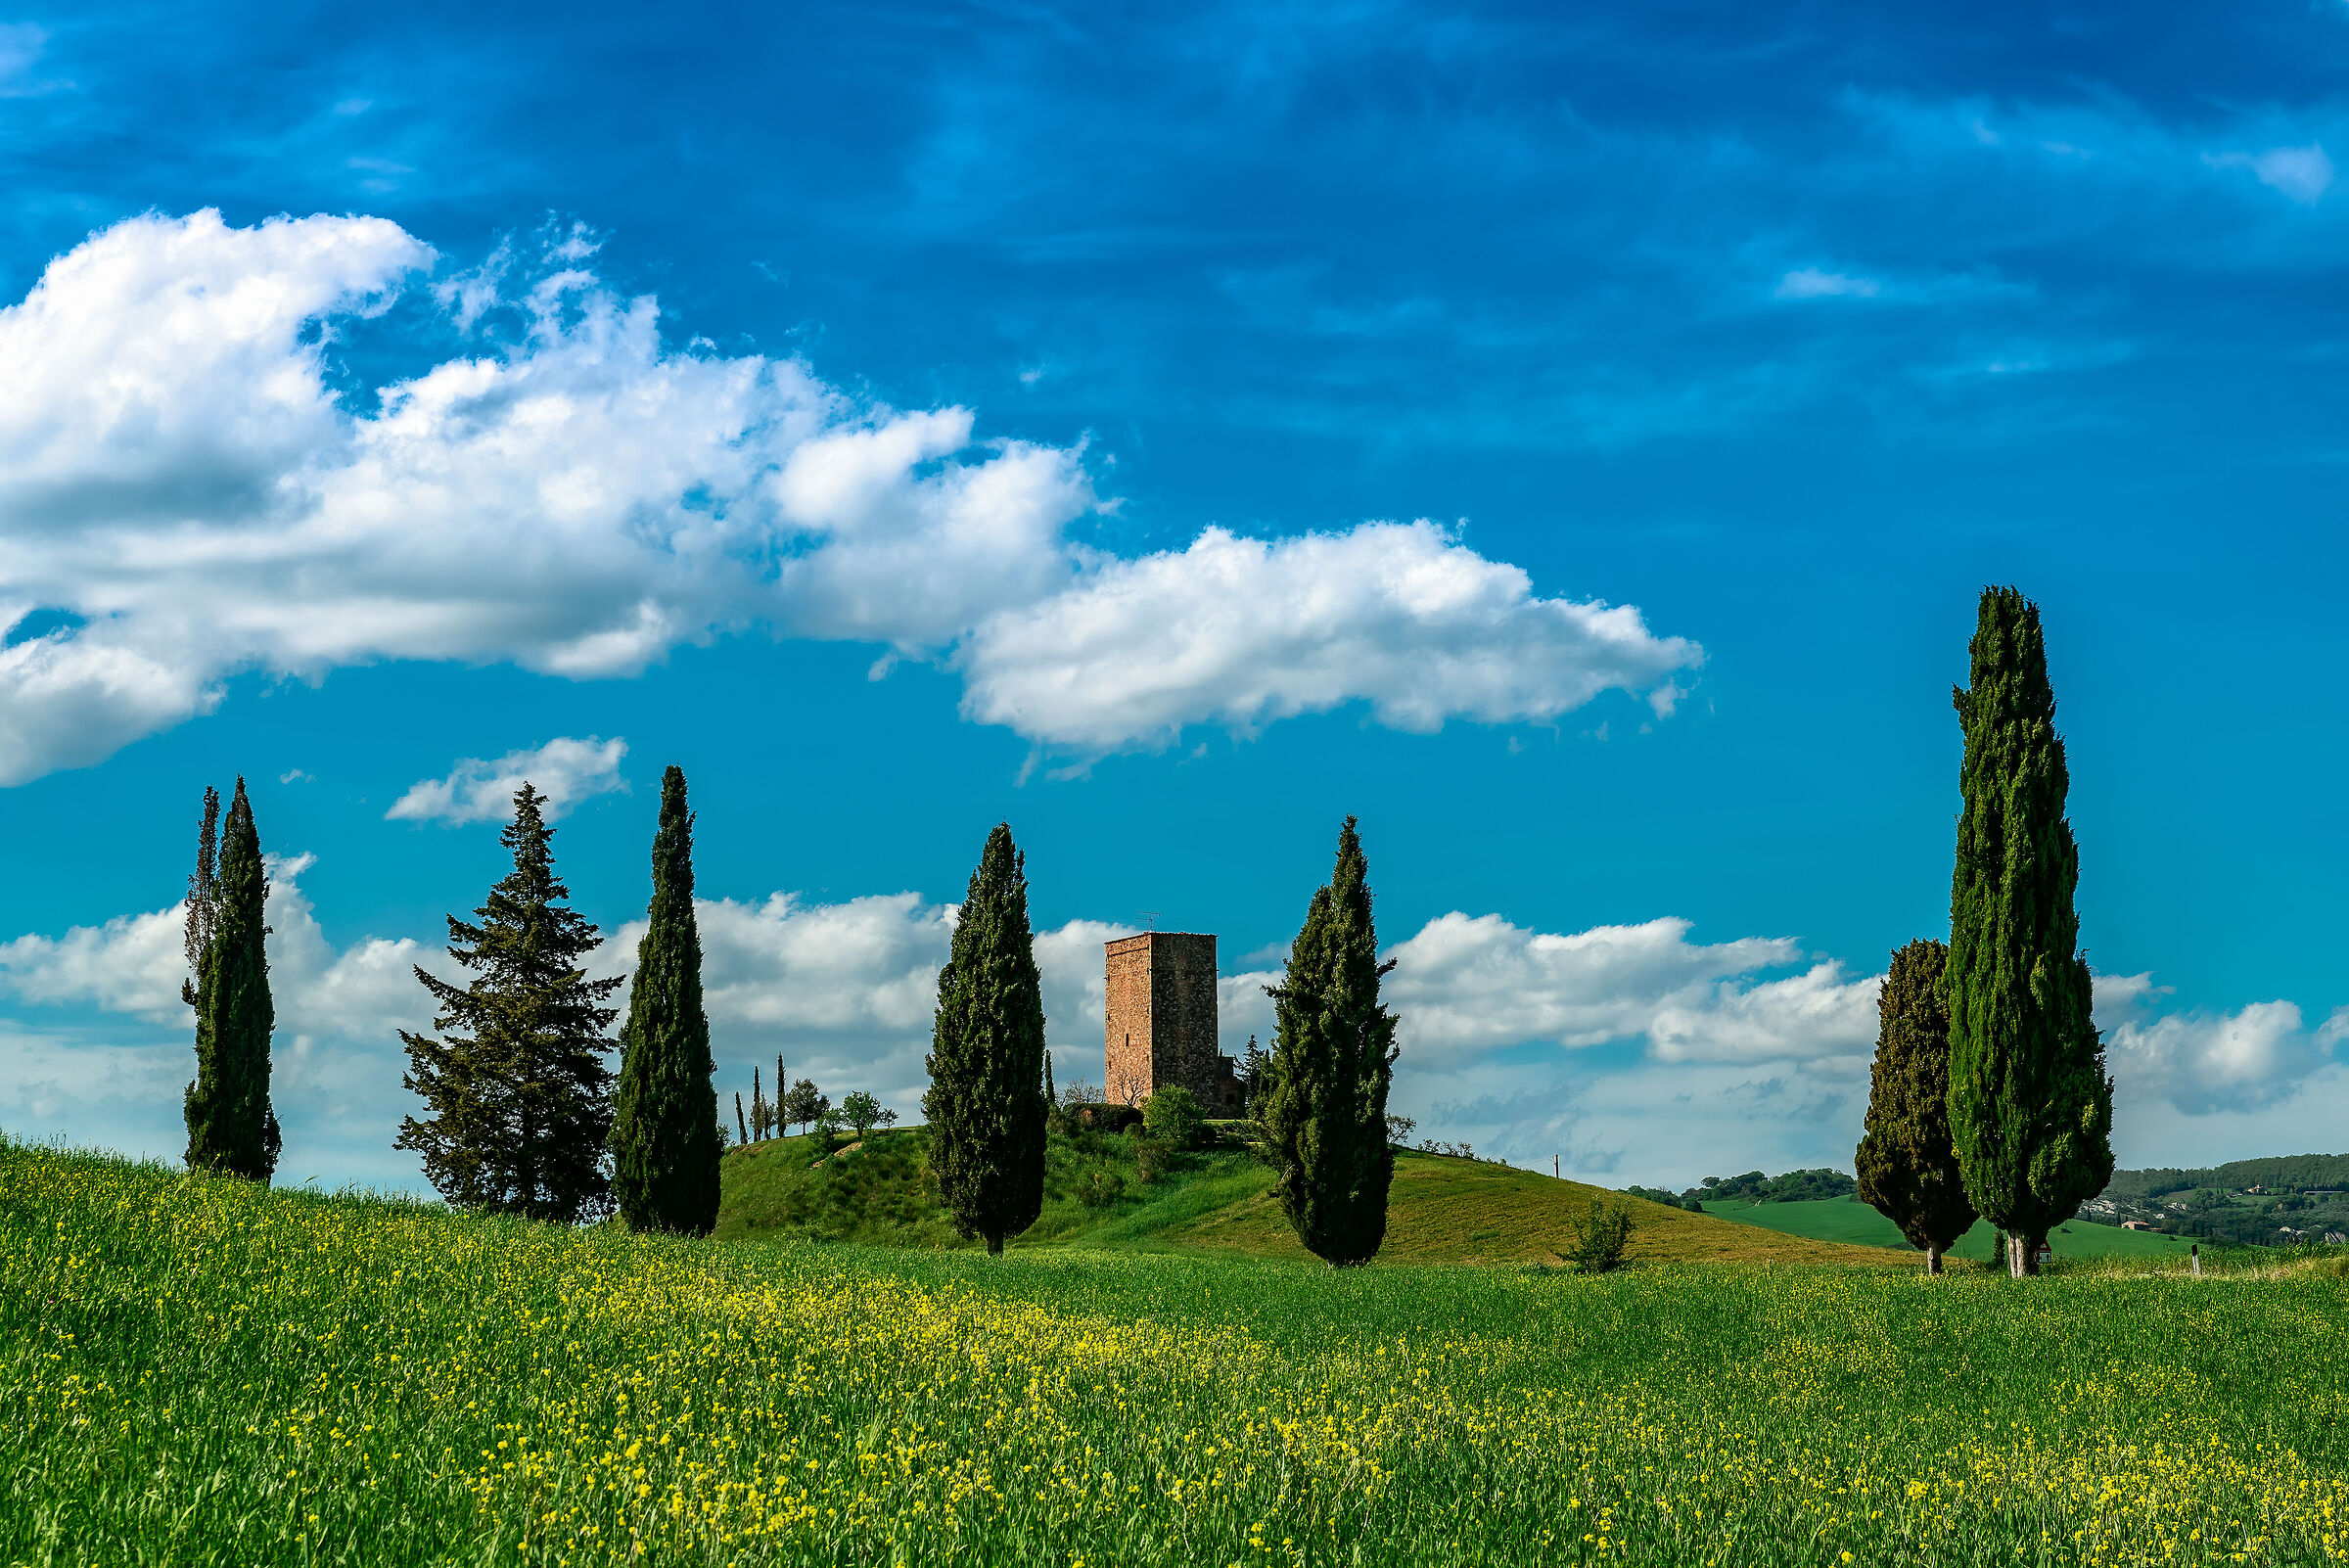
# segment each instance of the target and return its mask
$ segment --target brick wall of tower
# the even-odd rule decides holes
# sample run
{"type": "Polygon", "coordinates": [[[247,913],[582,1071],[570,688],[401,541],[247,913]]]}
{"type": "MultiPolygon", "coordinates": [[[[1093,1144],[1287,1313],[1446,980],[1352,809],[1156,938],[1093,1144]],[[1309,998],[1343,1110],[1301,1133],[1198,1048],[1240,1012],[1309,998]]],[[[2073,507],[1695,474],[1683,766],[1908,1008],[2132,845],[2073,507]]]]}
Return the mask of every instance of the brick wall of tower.
{"type": "Polygon", "coordinates": [[[1213,1116],[1236,1114],[1230,1065],[1219,1049],[1216,937],[1204,934],[1152,932],[1105,944],[1106,989],[1105,1089],[1110,1100],[1138,1104],[1159,1086],[1179,1083],[1192,1091],[1213,1116]]]}

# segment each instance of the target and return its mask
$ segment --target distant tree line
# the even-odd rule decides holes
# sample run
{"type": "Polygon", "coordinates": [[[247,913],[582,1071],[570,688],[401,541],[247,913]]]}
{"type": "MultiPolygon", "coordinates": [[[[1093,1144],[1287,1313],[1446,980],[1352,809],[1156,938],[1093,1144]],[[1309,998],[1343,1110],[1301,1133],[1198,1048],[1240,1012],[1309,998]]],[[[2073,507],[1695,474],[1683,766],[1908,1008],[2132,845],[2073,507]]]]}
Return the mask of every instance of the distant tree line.
{"type": "Polygon", "coordinates": [[[1852,1176],[1836,1170],[1822,1168],[1793,1171],[1770,1177],[1759,1170],[1728,1177],[1706,1176],[1702,1183],[1679,1193],[1635,1185],[1623,1189],[1632,1196],[1698,1213],[1703,1203],[1736,1201],[1759,1203],[1814,1201],[1855,1196],[1858,1185],[1852,1176]]]}

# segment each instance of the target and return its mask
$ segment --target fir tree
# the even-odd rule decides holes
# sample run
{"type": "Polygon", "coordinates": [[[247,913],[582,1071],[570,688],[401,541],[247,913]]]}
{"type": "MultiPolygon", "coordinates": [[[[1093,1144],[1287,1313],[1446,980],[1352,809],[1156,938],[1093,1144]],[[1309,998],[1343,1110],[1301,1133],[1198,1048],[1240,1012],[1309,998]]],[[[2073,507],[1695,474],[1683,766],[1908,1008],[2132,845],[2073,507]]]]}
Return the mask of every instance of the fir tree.
{"type": "Polygon", "coordinates": [[[1879,996],[1880,1027],[1864,1135],[1856,1155],[1859,1195],[1898,1224],[1911,1243],[1925,1252],[1927,1273],[1941,1273],[1943,1253],[1969,1228],[1977,1216],[1965,1193],[1948,1125],[1949,1025],[1942,986],[1948,948],[1941,942],[1916,941],[1895,951],[1879,996]]]}
{"type": "Polygon", "coordinates": [[[417,968],[415,974],[436,1001],[438,1038],[402,1031],[411,1063],[403,1084],[427,1102],[427,1118],[404,1118],[396,1146],[419,1152],[428,1178],[452,1204],[563,1223],[599,1217],[611,1208],[606,1145],[612,1119],[607,1031],[618,1011],[604,1003],[622,979],[589,980],[581,964],[600,945],[597,928],[567,905],[570,891],[555,874],[541,796],[526,781],[515,797],[515,818],[500,837],[513,856],[513,871],[492,887],[473,925],[449,916],[449,954],[475,977],[462,989],[417,968]]]}
{"type": "Polygon", "coordinates": [[[960,1234],[985,1238],[990,1255],[1001,1253],[1004,1239],[1023,1231],[1037,1219],[1042,1197],[1046,1130],[1042,1088],[1044,1022],[1039,974],[1034,958],[1024,863],[1006,824],[991,832],[968,888],[946,964],[941,972],[925,1111],[932,1132],[931,1163],[960,1234]]]}
{"type": "Polygon", "coordinates": [[[2104,1071],[2100,1038],[2091,1019],[2091,976],[2078,946],[2077,850],[2064,813],[2068,777],[2037,607],[2011,588],[1985,589],[1971,652],[1971,688],[1953,693],[1965,738],[1946,991],[1950,1035],[1950,1127],[1966,1194],[1977,1211],[2009,1234],[2008,1263],[2013,1275],[2034,1271],[2047,1233],[2104,1186],[2110,1175],[2111,1084],[2104,1071]]]}
{"type": "Polygon", "coordinates": [[[706,1236],[714,1226],[719,1204],[719,1136],[712,1053],[701,981],[702,954],[693,903],[692,815],[682,770],[671,764],[665,772],[659,826],[653,848],[653,891],[621,1040],[622,1055],[611,1139],[614,1158],[613,1189],[618,1209],[631,1227],[706,1236]]]}
{"type": "MultiPolygon", "coordinates": [[[[188,1168],[269,1181],[278,1161],[282,1138],[269,1096],[274,1010],[267,978],[265,905],[268,886],[244,780],[238,778],[214,875],[207,880],[205,849],[200,847],[199,872],[191,883],[190,933],[203,921],[202,956],[195,988],[182,991],[197,1010],[197,1076],[184,1096],[188,1168]]],[[[217,811],[217,794],[207,789],[207,828],[217,811]]]]}
{"type": "Polygon", "coordinates": [[[1266,988],[1275,1003],[1276,1029],[1259,1119],[1284,1210],[1305,1247],[1341,1268],[1366,1263],[1383,1243],[1393,1160],[1384,1112],[1395,1061],[1395,1020],[1379,1001],[1379,980],[1393,965],[1379,963],[1365,858],[1351,815],[1342,827],[1333,880],[1316,892],[1292,948],[1283,985],[1266,988]]]}

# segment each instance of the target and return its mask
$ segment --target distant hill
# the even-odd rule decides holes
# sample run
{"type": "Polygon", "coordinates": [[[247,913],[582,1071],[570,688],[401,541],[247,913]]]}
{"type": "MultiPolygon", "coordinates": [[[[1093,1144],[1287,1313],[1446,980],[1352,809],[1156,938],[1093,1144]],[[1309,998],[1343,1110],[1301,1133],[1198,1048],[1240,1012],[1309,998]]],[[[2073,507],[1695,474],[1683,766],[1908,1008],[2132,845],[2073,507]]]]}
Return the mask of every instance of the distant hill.
{"type": "MultiPolygon", "coordinates": [[[[1893,1222],[1868,1204],[1849,1198],[1762,1204],[1739,1200],[1706,1207],[1707,1214],[1790,1234],[1892,1250],[1911,1258],[1919,1256],[1893,1222]]],[[[2182,1235],[2133,1231],[2080,1218],[2059,1226],[2049,1240],[2058,1258],[2086,1258],[2185,1255],[2191,1242],[2182,1235]]],[[[1987,1263],[1992,1259],[1996,1227],[1979,1221],[1949,1252],[1950,1257],[1987,1263]]]]}
{"type": "Polygon", "coordinates": [[[2187,1169],[2169,1168],[2115,1172],[2102,1196],[2122,1201],[2154,1199],[2175,1192],[2203,1188],[2238,1191],[2256,1187],[2297,1192],[2326,1189],[2349,1192],[2349,1155],[2306,1154],[2236,1161],[2211,1168],[2187,1169]]]}
{"type": "Polygon", "coordinates": [[[1854,1176],[1829,1168],[1797,1170],[1770,1177],[1759,1170],[1729,1177],[1706,1176],[1701,1184],[1678,1193],[1634,1185],[1624,1189],[1635,1196],[1694,1212],[1702,1212],[1705,1204],[1737,1201],[1756,1203],[1809,1202],[1854,1195],[1858,1186],[1854,1176]]]}
{"type": "MultiPolygon", "coordinates": [[[[1179,1157],[1172,1168],[1145,1183],[1136,1166],[1133,1143],[1117,1135],[1055,1135],[1048,1146],[1046,1202],[1038,1223],[1009,1246],[1305,1257],[1270,1192],[1268,1171],[1243,1150],[1218,1147],[1179,1157]]],[[[719,1238],[752,1241],[792,1237],[920,1248],[964,1248],[937,1205],[925,1171],[928,1130],[914,1127],[882,1133],[824,1157],[812,1137],[773,1139],[729,1151],[723,1165],[719,1238]]],[[[1592,1197],[1612,1196],[1590,1186],[1492,1163],[1399,1150],[1383,1261],[1422,1263],[1533,1263],[1557,1261],[1592,1197]]],[[[1886,1251],[1779,1232],[1630,1198],[1636,1222],[1629,1255],[1634,1263],[1808,1263],[1883,1267],[1897,1260],[1886,1251]]]]}

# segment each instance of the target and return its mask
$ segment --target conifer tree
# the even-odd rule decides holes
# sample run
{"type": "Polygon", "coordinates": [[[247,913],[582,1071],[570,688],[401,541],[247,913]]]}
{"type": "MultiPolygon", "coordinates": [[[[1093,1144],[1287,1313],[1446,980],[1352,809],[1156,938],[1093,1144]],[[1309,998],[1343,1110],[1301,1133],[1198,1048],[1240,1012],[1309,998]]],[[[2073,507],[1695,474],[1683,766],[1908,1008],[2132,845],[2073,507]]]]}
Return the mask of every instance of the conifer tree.
{"type": "Polygon", "coordinates": [[[734,1100],[737,1117],[740,1141],[747,1146],[752,1140],[750,1130],[744,1112],[742,1097],[737,1089],[734,1094],[734,1100]]]}
{"type": "MultiPolygon", "coordinates": [[[[204,904],[202,957],[194,992],[182,991],[197,1008],[197,1076],[184,1096],[188,1168],[269,1181],[278,1161],[282,1135],[269,1097],[274,1011],[267,977],[265,903],[268,888],[253,819],[242,777],[238,778],[210,887],[201,891],[207,857],[201,847],[198,878],[191,881],[190,930],[195,932],[200,890],[204,904]]],[[[207,789],[207,826],[217,810],[217,795],[207,789]]]]}
{"type": "Polygon", "coordinates": [[[2009,1234],[2008,1266],[2015,1277],[2034,1271],[2046,1234],[2105,1186],[2114,1164],[2109,1146],[2112,1085],[2104,1071],[2100,1037],[2091,1019],[2091,976],[2078,945],[2076,846],[2065,815],[2068,775],[2037,607],[2010,587],[1985,589],[1970,652],[1970,688],[1953,692],[1965,741],[1945,990],[1950,1029],[1950,1126],[1965,1191],[1976,1210],[2009,1234]]]}
{"type": "Polygon", "coordinates": [[[1948,1123],[1949,1040],[1947,1005],[1941,991],[1948,947],[1938,941],[1912,942],[1894,952],[1879,997],[1880,1034],[1871,1073],[1871,1090],[1863,1138],[1856,1154],[1859,1195],[1898,1224],[1911,1243],[1925,1252],[1927,1273],[1942,1273],[1942,1255],[1971,1226],[1977,1215],[1965,1194],[1948,1123]]]}
{"type": "Polygon", "coordinates": [[[614,1194],[620,1212],[631,1227],[706,1236],[714,1226],[719,1205],[719,1136],[712,1053],[701,981],[702,954],[693,903],[692,816],[682,769],[670,764],[665,774],[659,825],[653,848],[653,891],[621,1039],[622,1055],[612,1133],[614,1194]]]}
{"type": "Polygon", "coordinates": [[[219,799],[215,787],[206,786],[196,871],[190,875],[183,925],[183,950],[191,975],[181,986],[182,1000],[193,1008],[200,1005],[197,981],[201,976],[212,929],[216,905],[217,837],[219,799]]]}
{"type": "Polygon", "coordinates": [[[1029,1228],[1041,1210],[1046,1135],[1042,1084],[1044,1022],[1039,974],[1034,958],[1024,863],[1006,823],[992,830],[969,885],[946,963],[941,973],[925,1111],[932,1132],[931,1164],[957,1228],[964,1237],[984,1237],[990,1255],[1001,1254],[1004,1240],[1029,1228]]]}
{"type": "Polygon", "coordinates": [[[403,1084],[427,1102],[427,1118],[405,1117],[395,1146],[419,1152],[428,1178],[451,1204],[562,1223],[599,1217],[610,1210],[607,1141],[612,1119],[608,1030],[618,1011],[605,1002],[622,978],[588,979],[582,963],[601,944],[596,927],[568,906],[569,890],[555,873],[540,794],[527,780],[515,796],[515,817],[500,836],[514,859],[513,870],[492,887],[475,924],[448,917],[450,956],[475,975],[463,988],[415,969],[438,1010],[434,1027],[443,1038],[401,1032],[411,1063],[403,1084]]]}
{"type": "Polygon", "coordinates": [[[1306,1248],[1341,1268],[1368,1262],[1383,1244],[1393,1162],[1384,1114],[1394,1065],[1396,1021],[1379,1000],[1379,980],[1393,965],[1379,960],[1366,867],[1353,816],[1342,827],[1332,881],[1316,892],[1291,952],[1282,986],[1266,988],[1275,1003],[1276,1029],[1259,1119],[1284,1211],[1306,1248]]]}

